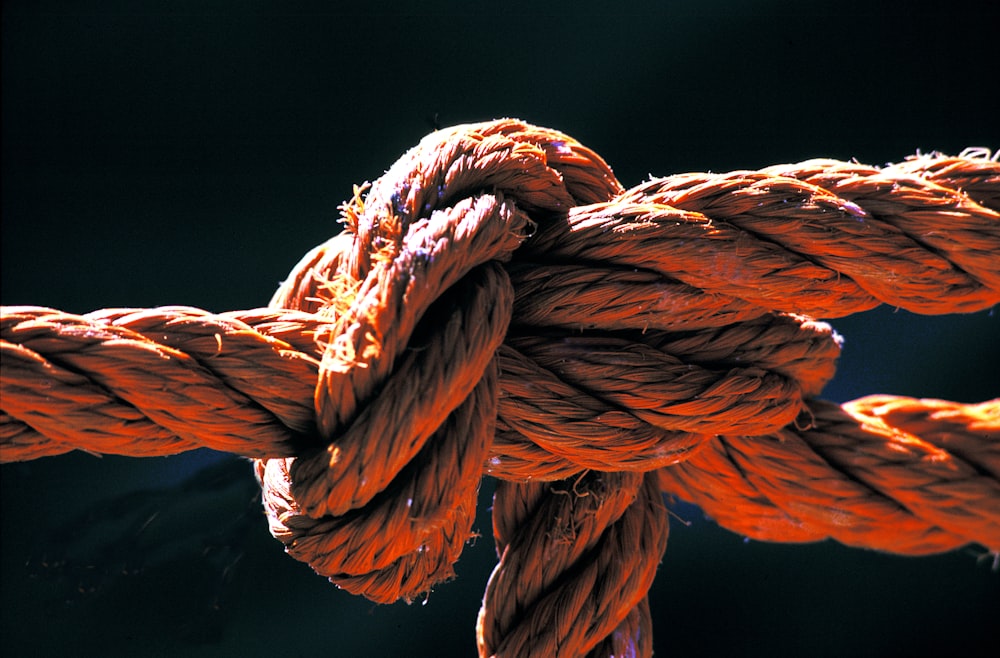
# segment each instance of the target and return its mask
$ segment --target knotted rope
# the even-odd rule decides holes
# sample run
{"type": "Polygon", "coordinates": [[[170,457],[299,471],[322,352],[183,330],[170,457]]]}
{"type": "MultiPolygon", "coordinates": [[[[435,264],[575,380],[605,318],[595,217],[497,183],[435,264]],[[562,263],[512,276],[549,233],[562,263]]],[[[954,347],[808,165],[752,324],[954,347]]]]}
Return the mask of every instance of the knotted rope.
{"type": "Polygon", "coordinates": [[[264,309],[216,314],[192,308],[108,309],[81,316],[38,307],[3,308],[0,456],[7,463],[74,450],[135,455],[169,454],[204,446],[252,457],[272,532],[293,556],[344,588],[381,602],[412,598],[453,575],[452,566],[470,535],[482,473],[499,477],[492,515],[499,563],[487,587],[477,631],[481,656],[650,655],[648,591],[666,544],[667,522],[661,491],[695,502],[724,527],[761,540],[799,542],[831,537],[848,545],[922,555],[976,542],[1000,550],[1000,399],[975,405],[874,395],[839,407],[815,399],[834,372],[840,338],[822,321],[887,304],[922,313],[969,312],[1000,303],[1000,164],[982,155],[917,157],[882,169],[828,159],[730,174],[691,174],[655,179],[625,191],[600,157],[565,134],[508,119],[434,132],[342,208],[344,231],[305,256],[264,309]]]}

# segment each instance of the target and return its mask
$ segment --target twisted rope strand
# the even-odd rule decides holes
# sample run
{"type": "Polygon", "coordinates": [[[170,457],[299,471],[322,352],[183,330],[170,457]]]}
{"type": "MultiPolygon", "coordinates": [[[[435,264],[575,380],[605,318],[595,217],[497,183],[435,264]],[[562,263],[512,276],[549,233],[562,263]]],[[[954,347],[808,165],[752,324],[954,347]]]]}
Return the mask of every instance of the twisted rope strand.
{"type": "Polygon", "coordinates": [[[4,365],[3,392],[5,413],[30,415],[43,425],[64,424],[64,429],[50,429],[54,438],[81,433],[82,443],[71,437],[68,445],[101,452],[149,455],[175,453],[203,446],[250,456],[294,454],[298,435],[309,433],[314,425],[310,408],[305,404],[319,361],[232,318],[214,316],[203,311],[181,307],[134,311],[107,310],[82,317],[42,308],[5,307],[2,324],[4,365]],[[47,413],[48,422],[38,413],[60,399],[64,414],[47,413]]]}
{"type": "Polygon", "coordinates": [[[653,475],[599,473],[591,471],[576,478],[549,485],[499,482],[494,501],[494,528],[500,560],[487,586],[477,628],[481,656],[543,655],[561,657],[586,656],[601,642],[611,645],[612,655],[625,656],[635,649],[636,635],[614,635],[618,625],[635,626],[635,616],[649,613],[646,595],[667,542],[667,516],[653,475]]]}
{"type": "Polygon", "coordinates": [[[958,156],[950,156],[939,153],[934,153],[923,156],[911,156],[899,163],[888,165],[883,171],[890,172],[899,172],[916,176],[939,184],[947,188],[963,192],[971,199],[982,206],[1000,212],[1000,150],[992,153],[987,149],[971,147],[958,156]]]}
{"type": "MultiPolygon", "coordinates": [[[[662,490],[695,503],[722,526],[749,537],[767,541],[814,541],[829,537],[847,545],[915,555],[943,552],[975,541],[991,548],[1000,547],[1000,483],[994,475],[1000,466],[995,439],[1000,428],[1000,399],[984,405],[962,405],[937,401],[876,397],[839,406],[817,401],[809,403],[814,425],[804,430],[791,426],[770,437],[716,437],[709,446],[683,463],[658,471],[662,490]],[[967,423],[960,430],[969,446],[961,457],[907,431],[927,422],[928,409],[943,409],[948,418],[975,417],[984,423],[973,431],[967,423]]],[[[937,432],[950,438],[949,428],[937,432]]]]}

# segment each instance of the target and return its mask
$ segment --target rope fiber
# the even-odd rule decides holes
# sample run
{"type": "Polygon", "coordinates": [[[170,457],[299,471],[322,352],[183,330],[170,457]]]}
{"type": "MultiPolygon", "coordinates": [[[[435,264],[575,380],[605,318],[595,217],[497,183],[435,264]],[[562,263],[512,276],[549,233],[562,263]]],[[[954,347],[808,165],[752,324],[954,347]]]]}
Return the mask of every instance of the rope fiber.
{"type": "Polygon", "coordinates": [[[492,512],[499,563],[487,585],[477,630],[480,656],[650,656],[652,648],[648,591],[667,544],[665,493],[696,504],[722,526],[748,537],[774,542],[809,542],[829,538],[854,546],[911,555],[937,553],[972,543],[1000,551],[1000,398],[975,405],[878,395],[839,405],[817,399],[834,372],[841,338],[822,321],[888,304],[926,315],[991,309],[1000,299],[1000,163],[983,153],[920,156],[881,168],[826,159],[722,174],[697,173],[655,178],[626,191],[600,156],[564,134],[513,119],[436,130],[341,207],[343,231],[304,256],[265,308],[216,314],[193,308],[106,309],[80,316],[40,307],[3,307],[0,460],[13,463],[77,450],[138,456],[168,455],[205,446],[252,458],[271,531],[291,555],[343,588],[379,602],[413,599],[448,578],[471,532],[482,475],[499,478],[492,512]]]}

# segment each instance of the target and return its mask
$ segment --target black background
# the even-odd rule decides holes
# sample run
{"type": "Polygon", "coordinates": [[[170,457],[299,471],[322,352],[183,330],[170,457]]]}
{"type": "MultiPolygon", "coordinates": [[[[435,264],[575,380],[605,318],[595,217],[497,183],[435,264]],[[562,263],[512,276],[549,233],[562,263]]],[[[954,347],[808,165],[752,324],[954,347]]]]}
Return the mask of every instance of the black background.
{"type": "MultiPolygon", "coordinates": [[[[565,131],[604,155],[626,186],[655,174],[746,168],[823,156],[881,164],[920,150],[956,153],[967,146],[1000,146],[995,93],[1000,68],[989,4],[759,1],[507,3],[498,11],[457,3],[17,2],[3,2],[2,301],[83,312],[102,307],[183,304],[219,311],[261,306],[301,254],[336,231],[337,206],[357,183],[373,179],[433,127],[510,115],[565,131]]],[[[201,450],[188,455],[149,460],[71,455],[3,467],[0,644],[8,655],[224,655],[445,656],[474,654],[474,619],[493,558],[488,515],[476,521],[484,537],[462,556],[457,581],[438,587],[424,604],[381,606],[344,594],[289,558],[267,533],[246,463],[201,450]]],[[[825,543],[805,546],[748,543],[681,507],[692,526],[676,524],[652,596],[657,655],[987,655],[999,645],[1000,582],[977,546],[930,558],[894,557],[825,543]]],[[[825,393],[838,402],[876,391],[976,402],[1000,394],[1000,321],[994,312],[931,318],[885,308],[832,323],[847,339],[837,378],[825,393]]]]}

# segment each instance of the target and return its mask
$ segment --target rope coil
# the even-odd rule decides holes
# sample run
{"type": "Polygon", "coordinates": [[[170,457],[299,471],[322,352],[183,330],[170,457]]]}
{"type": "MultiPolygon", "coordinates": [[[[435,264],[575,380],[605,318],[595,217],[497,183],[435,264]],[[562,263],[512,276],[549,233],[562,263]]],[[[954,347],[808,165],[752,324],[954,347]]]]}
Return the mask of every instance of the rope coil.
{"type": "Polygon", "coordinates": [[[170,454],[205,446],[254,458],[271,531],[292,554],[344,589],[384,602],[416,597],[448,577],[471,531],[482,474],[500,477],[494,505],[494,531],[500,560],[486,591],[478,629],[480,655],[650,655],[648,590],[666,545],[667,521],[660,491],[697,503],[723,527],[762,540],[802,542],[831,537],[845,544],[908,554],[939,553],[971,542],[1000,550],[1000,399],[976,405],[874,395],[840,407],[814,399],[833,376],[841,340],[824,321],[885,303],[926,314],[977,311],[1000,303],[1000,163],[981,156],[923,156],[881,169],[826,159],[727,174],[690,174],[654,179],[625,191],[602,158],[566,135],[509,119],[434,132],[342,207],[344,231],[303,257],[265,309],[219,314],[183,307],[103,310],[80,316],[34,307],[3,307],[0,461],[19,461],[73,450],[136,455],[170,454]]]}

